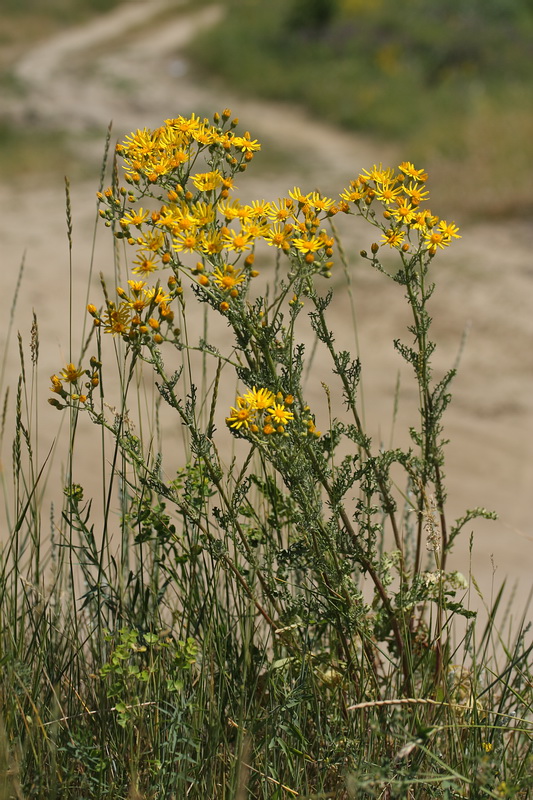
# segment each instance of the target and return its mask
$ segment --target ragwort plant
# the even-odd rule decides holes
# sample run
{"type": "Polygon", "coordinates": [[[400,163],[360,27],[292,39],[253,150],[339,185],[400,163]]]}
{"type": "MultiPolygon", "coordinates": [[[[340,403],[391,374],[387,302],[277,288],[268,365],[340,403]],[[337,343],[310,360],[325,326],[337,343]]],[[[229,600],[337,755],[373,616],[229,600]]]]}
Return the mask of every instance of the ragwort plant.
{"type": "MultiPolygon", "coordinates": [[[[64,520],[78,535],[87,613],[102,633],[95,654],[96,695],[115,720],[113,750],[127,736],[133,757],[126,772],[147,796],[162,796],[150,787],[178,796],[213,797],[362,796],[475,797],[519,796],[527,781],[527,767],[509,777],[491,757],[494,748],[513,748],[520,764],[531,758],[526,719],[531,707],[523,636],[506,655],[515,668],[505,686],[473,656],[474,616],[463,604],[466,580],[446,567],[455,538],[475,516],[494,516],[482,508],[469,511],[455,523],[447,521],[442,422],[455,369],[435,380],[429,302],[434,290],[433,260],[460,235],[455,224],[438,218],[428,207],[427,173],[406,161],[396,169],[375,166],[356,177],[335,199],[296,187],[280,199],[242,204],[235,196],[235,183],[261,146],[226,110],[212,119],[176,117],[155,130],[138,130],[118,145],[111,186],[99,193],[100,215],[113,232],[121,261],[131,267],[131,275],[110,290],[103,279],[104,304],[87,306],[94,323],[83,365],[69,363],[52,378],[52,405],[69,410],[75,426],[83,412],[112,437],[112,465],[119,484],[121,558],[108,557],[114,521],[107,505],[103,544],[97,545],[90,508],[80,487],[69,486],[64,520]],[[410,369],[418,390],[419,424],[411,428],[409,448],[387,448],[367,434],[360,409],[360,359],[337,347],[329,313],[333,295],[326,282],[343,256],[333,220],[340,215],[360,216],[377,231],[361,258],[402,289],[411,314],[407,338],[393,344],[410,369]],[[181,457],[165,463],[159,435],[135,434],[139,386],[151,370],[161,402],[174,412],[182,430],[181,457]],[[330,418],[319,420],[306,398],[306,376],[313,364],[300,339],[303,324],[309,324],[331,365],[326,392],[330,418]],[[187,324],[192,308],[223,319],[230,333],[210,341],[208,321],[199,343],[192,343],[187,324]],[[109,406],[109,379],[106,339],[113,341],[120,372],[118,401],[109,406]],[[467,619],[461,655],[450,631],[457,615],[467,619]],[[269,263],[268,253],[275,253],[275,276],[264,285],[257,266],[269,263]],[[225,410],[219,404],[228,378],[239,390],[225,410]],[[392,269],[382,250],[398,259],[392,269]]],[[[108,753],[99,772],[111,787],[113,756],[108,753]]],[[[490,623],[481,640],[486,652],[494,632],[490,623]]]]}

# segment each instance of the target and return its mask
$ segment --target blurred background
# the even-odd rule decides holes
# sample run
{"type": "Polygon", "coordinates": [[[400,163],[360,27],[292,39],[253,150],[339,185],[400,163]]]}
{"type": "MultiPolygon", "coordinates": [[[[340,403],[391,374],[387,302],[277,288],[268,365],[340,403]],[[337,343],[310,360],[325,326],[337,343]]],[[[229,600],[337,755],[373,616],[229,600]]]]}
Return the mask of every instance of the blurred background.
{"type": "MultiPolygon", "coordinates": [[[[533,207],[532,155],[533,151],[533,0],[436,0],[430,4],[422,0],[269,0],[225,0],[217,5],[203,0],[180,2],[100,0],[3,0],[0,36],[1,87],[3,95],[25,94],[25,76],[16,66],[18,59],[45,40],[119,7],[137,7],[141,12],[136,30],[125,24],[121,35],[101,39],[113,51],[144,30],[148,40],[163,15],[188,14],[216,6],[218,14],[207,16],[213,22],[191,34],[173,63],[167,64],[167,71],[174,72],[176,89],[190,72],[223,92],[298,104],[321,121],[397,144],[415,160],[432,165],[433,176],[447,185],[449,202],[474,215],[528,215],[533,207]]],[[[4,101],[0,119],[0,131],[4,163],[28,171],[58,163],[64,133],[76,122],[59,118],[51,107],[55,130],[40,133],[41,153],[38,158],[29,141],[36,130],[21,129],[4,101]],[[20,157],[9,158],[14,149],[20,157]]],[[[73,51],[62,69],[79,68],[79,52],[73,51]]],[[[85,53],[86,78],[90,78],[90,64],[85,53]]],[[[128,77],[124,74],[122,91],[128,93],[128,77]]],[[[95,41],[92,57],[102,56],[95,41]]]]}
{"type": "MultiPolygon", "coordinates": [[[[490,585],[495,569],[529,589],[533,544],[533,317],[531,305],[533,281],[533,0],[268,0],[135,0],[2,0],[0,31],[0,222],[2,238],[4,345],[2,392],[12,385],[6,416],[12,415],[14,388],[20,370],[16,330],[27,350],[33,310],[40,326],[40,362],[36,369],[34,406],[41,408],[37,436],[43,455],[60,436],[57,411],[47,408],[49,376],[79,352],[87,297],[99,305],[98,272],[113,276],[113,244],[105,228],[95,225],[96,206],[106,134],[112,122],[110,146],[133,129],[157,126],[168,117],[195,112],[204,117],[229,106],[264,147],[239,186],[239,197],[277,198],[298,183],[304,191],[340,192],[362,168],[408,160],[430,172],[431,209],[460,226],[463,237],[436,262],[438,287],[433,308],[438,342],[437,371],[452,365],[468,331],[448,419],[450,507],[454,517],[475,506],[496,508],[500,522],[479,524],[475,565],[490,585]],[[65,175],[68,179],[73,231],[70,254],[65,211],[65,175]],[[19,283],[18,306],[12,314],[12,299],[19,283]],[[69,322],[70,295],[75,315],[69,322]]],[[[389,421],[399,363],[391,341],[406,329],[401,296],[358,260],[356,254],[371,241],[371,230],[344,226],[348,253],[354,261],[353,278],[370,427],[381,437],[383,420],[389,421]]],[[[78,465],[80,482],[92,483],[91,432],[87,423],[84,461],[78,465]]],[[[349,314],[345,293],[337,302],[340,325],[349,314]]],[[[1,457],[8,462],[11,442],[6,432],[1,457]]]]}

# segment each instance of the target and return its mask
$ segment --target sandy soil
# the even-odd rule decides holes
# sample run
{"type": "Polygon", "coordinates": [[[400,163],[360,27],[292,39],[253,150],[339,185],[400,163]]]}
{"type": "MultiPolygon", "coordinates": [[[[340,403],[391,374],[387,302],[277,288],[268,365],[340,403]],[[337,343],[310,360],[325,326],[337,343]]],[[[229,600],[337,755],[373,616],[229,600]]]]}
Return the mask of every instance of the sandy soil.
{"type": "MultiPolygon", "coordinates": [[[[159,125],[164,118],[194,111],[207,115],[228,105],[264,145],[266,159],[241,180],[242,197],[276,197],[297,183],[307,190],[319,187],[326,192],[342,189],[359,170],[377,162],[392,163],[410,156],[366,138],[340,132],[292,107],[243,100],[198,81],[180,50],[199,26],[212,24],[221,12],[217,6],[184,15],[176,1],[125,2],[119,9],[78,30],[68,31],[33,48],[13,67],[25,93],[4,98],[3,107],[16,118],[35,127],[36,135],[44,127],[66,127],[74,133],[95,177],[71,184],[74,227],[72,268],[73,328],[73,352],[77,353],[93,242],[98,165],[107,126],[112,119],[114,139],[136,128],[159,125]]],[[[460,516],[467,507],[484,506],[500,512],[499,522],[475,524],[473,571],[486,594],[505,577],[519,581],[518,615],[530,589],[533,558],[533,392],[532,347],[533,230],[525,221],[505,219],[463,227],[463,238],[435,263],[439,288],[432,307],[439,347],[435,358],[438,370],[453,364],[465,329],[469,331],[445,431],[450,440],[447,469],[450,517],[460,516]]],[[[42,185],[0,186],[0,217],[2,229],[3,313],[7,320],[18,267],[25,252],[25,270],[15,325],[27,343],[33,308],[38,316],[41,347],[37,378],[41,405],[38,438],[41,457],[47,453],[58,431],[58,413],[47,407],[48,377],[69,359],[69,266],[62,177],[42,185]]],[[[405,331],[406,315],[399,290],[355,258],[353,282],[364,374],[366,414],[371,431],[388,441],[394,387],[400,363],[391,340],[405,331]]],[[[94,473],[94,430],[87,424],[78,431],[84,456],[78,465],[78,480],[91,486],[94,473]]],[[[99,225],[94,245],[94,271],[112,275],[112,247],[107,230],[99,225]]],[[[338,339],[353,349],[348,294],[340,291],[335,300],[334,317],[338,322],[338,339]]],[[[356,253],[372,241],[372,231],[358,228],[347,233],[348,249],[356,253]]],[[[405,383],[396,431],[409,419],[408,403],[417,401],[405,383]]],[[[6,362],[6,381],[14,385],[18,370],[16,342],[6,362]]],[[[467,573],[468,532],[457,550],[454,564],[467,573]]],[[[319,379],[309,387],[311,401],[324,403],[319,379]]],[[[165,436],[171,436],[174,422],[163,421],[165,436]]],[[[98,303],[99,291],[94,278],[91,295],[98,303]]],[[[2,455],[9,462],[9,440],[2,455]]]]}

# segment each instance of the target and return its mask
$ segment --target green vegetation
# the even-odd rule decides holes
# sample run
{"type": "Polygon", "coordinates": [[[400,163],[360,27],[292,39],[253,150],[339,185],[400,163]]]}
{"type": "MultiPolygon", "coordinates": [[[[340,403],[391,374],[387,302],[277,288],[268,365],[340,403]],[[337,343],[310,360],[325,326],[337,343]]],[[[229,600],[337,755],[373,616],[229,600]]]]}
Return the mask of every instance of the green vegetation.
{"type": "Polygon", "coordinates": [[[474,213],[523,213],[524,205],[529,213],[533,200],[529,178],[533,156],[533,102],[530,89],[533,78],[533,7],[530,1],[512,2],[505,0],[466,2],[459,0],[429,3],[419,0],[398,3],[393,0],[324,0],[263,3],[259,0],[229,1],[225,19],[214,29],[204,31],[188,52],[209,79],[218,76],[225,84],[254,96],[303,104],[321,119],[399,143],[407,157],[429,163],[446,161],[443,175],[452,168],[466,172],[465,183],[474,213]]]}
{"type": "Polygon", "coordinates": [[[87,0],[87,2],[72,2],[68,0],[2,0],[2,26],[0,30],[0,80],[4,81],[9,78],[10,65],[17,54],[28,49],[29,44],[40,41],[45,37],[69,26],[84,23],[96,15],[112,9],[119,4],[121,0],[87,0]]]}
{"type": "Polygon", "coordinates": [[[93,15],[107,11],[119,4],[120,0],[87,0],[83,3],[73,3],[68,0],[3,0],[2,12],[5,17],[15,17],[36,16],[52,19],[62,24],[69,24],[82,21],[93,15]]]}
{"type": "MultiPolygon", "coordinates": [[[[37,448],[41,409],[38,323],[34,318],[28,350],[20,342],[21,374],[15,390],[11,474],[4,464],[5,529],[0,565],[0,798],[229,800],[306,798],[527,799],[533,787],[532,648],[527,620],[509,628],[501,588],[484,623],[469,607],[469,580],[446,565],[457,536],[472,534],[476,517],[495,518],[486,509],[474,508],[457,521],[447,519],[443,422],[455,369],[433,374],[430,305],[435,286],[433,262],[459,236],[456,224],[440,219],[426,207],[426,173],[412,164],[366,170],[334,199],[293,188],[285,198],[242,205],[232,197],[232,185],[253,159],[260,143],[238,132],[227,111],[209,120],[179,117],[152,131],[136,131],[119,148],[109,187],[99,187],[100,217],[113,235],[114,286],[102,278],[103,304],[87,306],[92,328],[78,357],[51,377],[50,403],[68,420],[69,455],[61,511],[44,507],[42,490],[55,476],[37,448]],[[409,307],[410,327],[393,343],[417,391],[406,447],[371,439],[361,414],[361,365],[357,356],[339,348],[330,276],[349,294],[356,280],[339,247],[334,220],[342,214],[369,222],[362,266],[393,282],[409,307]],[[95,425],[89,448],[101,456],[101,492],[92,498],[76,480],[77,464],[89,454],[79,444],[80,430],[95,425]],[[324,407],[308,405],[313,382],[323,382],[324,407]],[[397,262],[392,273],[381,259],[382,249],[397,262]]],[[[6,394],[1,437],[7,437],[11,405],[6,394]]],[[[57,312],[67,317],[61,297],[57,312]]]]}

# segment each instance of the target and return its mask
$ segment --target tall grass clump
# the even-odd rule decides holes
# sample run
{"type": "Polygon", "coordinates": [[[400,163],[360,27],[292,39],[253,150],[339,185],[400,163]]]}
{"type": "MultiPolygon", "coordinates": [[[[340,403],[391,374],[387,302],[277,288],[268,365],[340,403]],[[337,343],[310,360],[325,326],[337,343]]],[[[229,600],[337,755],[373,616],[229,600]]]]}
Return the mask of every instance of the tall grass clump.
{"type": "Polygon", "coordinates": [[[459,236],[457,226],[427,209],[426,172],[405,161],[396,169],[376,165],[358,175],[334,199],[296,186],[281,198],[240,203],[234,186],[261,146],[226,110],[209,119],[176,117],[155,130],[137,130],[118,146],[110,186],[99,191],[99,214],[115,238],[115,275],[102,278],[103,302],[87,305],[93,327],[78,358],[52,376],[50,404],[69,415],[70,454],[61,520],[53,519],[51,543],[43,533],[35,488],[39,483],[24,415],[24,377],[17,396],[17,431],[14,447],[17,507],[2,558],[1,691],[2,796],[116,798],[526,798],[531,788],[531,650],[525,625],[505,636],[498,626],[502,592],[482,625],[467,604],[468,579],[447,565],[456,538],[470,533],[472,519],[495,515],[477,507],[450,521],[446,511],[444,418],[455,368],[440,376],[433,372],[430,305],[436,257],[459,236]],[[410,314],[408,330],[393,343],[416,388],[417,405],[403,444],[387,446],[369,434],[362,409],[360,358],[336,344],[335,296],[327,281],[335,271],[354,284],[335,227],[339,218],[361,217],[375,232],[360,258],[398,288],[410,314]],[[102,495],[91,499],[77,479],[77,432],[92,422],[102,457],[102,495]],[[308,400],[318,382],[324,402],[308,400]]]}

